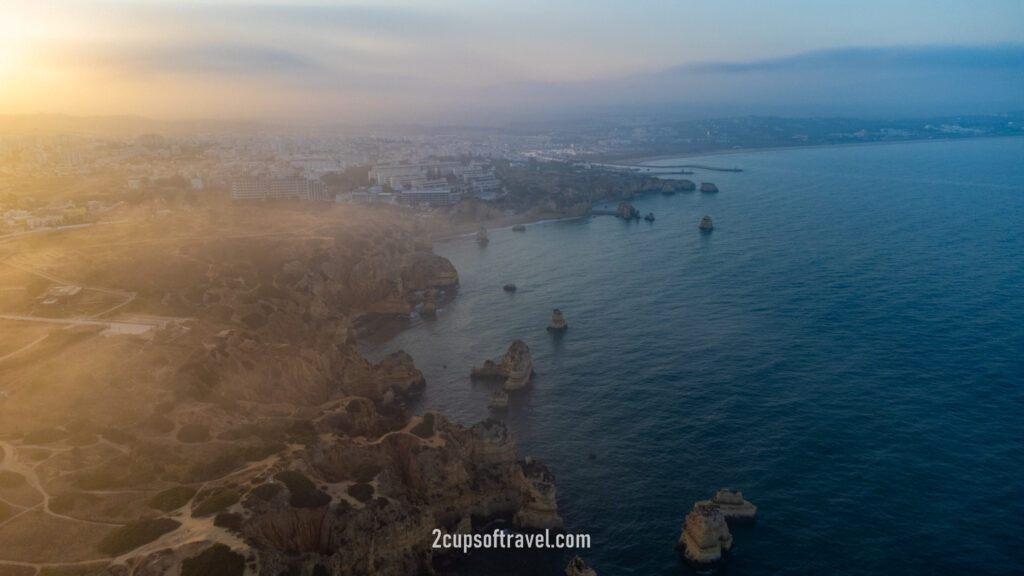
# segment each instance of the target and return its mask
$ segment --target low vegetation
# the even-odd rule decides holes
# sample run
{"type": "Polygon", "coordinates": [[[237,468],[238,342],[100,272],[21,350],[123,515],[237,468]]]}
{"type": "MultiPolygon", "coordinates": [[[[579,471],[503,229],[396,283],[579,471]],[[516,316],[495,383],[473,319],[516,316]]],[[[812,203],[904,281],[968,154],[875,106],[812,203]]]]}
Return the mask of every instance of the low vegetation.
{"type": "Polygon", "coordinates": [[[234,552],[226,545],[218,543],[194,557],[186,559],[182,562],[181,576],[240,576],[244,573],[245,565],[245,560],[243,556],[234,552]]]}
{"type": "Polygon", "coordinates": [[[290,493],[290,506],[297,508],[314,508],[327,505],[332,500],[329,495],[319,490],[309,478],[297,471],[289,470],[278,473],[274,478],[285,484],[290,493]]]}
{"type": "Polygon", "coordinates": [[[167,518],[160,518],[156,519],[144,520],[123,526],[115,530],[102,539],[97,546],[97,550],[101,553],[112,556],[117,556],[154,541],[164,535],[177,529],[181,524],[174,520],[167,518]]]}
{"type": "Polygon", "coordinates": [[[195,489],[184,486],[180,486],[165,490],[155,495],[147,503],[149,507],[166,512],[178,509],[188,503],[196,493],[195,489]]]}

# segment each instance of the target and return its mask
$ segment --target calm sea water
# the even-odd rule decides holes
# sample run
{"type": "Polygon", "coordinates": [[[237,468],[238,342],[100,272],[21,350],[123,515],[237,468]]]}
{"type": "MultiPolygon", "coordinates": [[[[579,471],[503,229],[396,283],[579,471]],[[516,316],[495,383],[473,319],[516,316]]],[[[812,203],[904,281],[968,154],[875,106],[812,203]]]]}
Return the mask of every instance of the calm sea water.
{"type": "MultiPolygon", "coordinates": [[[[523,453],[545,460],[558,477],[560,510],[568,531],[591,533],[594,547],[579,552],[601,576],[690,574],[673,549],[689,507],[724,485],[739,489],[760,508],[758,524],[734,530],[735,550],[727,574],[1024,574],[1024,138],[750,153],[685,161],[744,169],[741,173],[698,172],[689,179],[715,182],[722,192],[647,196],[634,201],[643,214],[653,210],[657,222],[627,223],[608,216],[529,225],[526,234],[496,229],[483,249],[467,238],[435,246],[460,271],[461,292],[434,320],[414,320],[411,329],[369,351],[375,357],[402,347],[413,355],[429,384],[418,410],[436,409],[466,425],[487,417],[490,386],[469,382],[469,367],[500,356],[516,337],[529,343],[538,375],[533,390],[514,396],[507,418],[523,453]],[[571,329],[559,340],[544,331],[553,307],[562,308],[571,329]],[[696,225],[705,213],[714,219],[714,233],[701,236],[696,225]],[[507,281],[519,285],[514,295],[501,291],[507,281]]],[[[477,557],[471,572],[561,574],[570,553],[533,556],[477,557]]]]}

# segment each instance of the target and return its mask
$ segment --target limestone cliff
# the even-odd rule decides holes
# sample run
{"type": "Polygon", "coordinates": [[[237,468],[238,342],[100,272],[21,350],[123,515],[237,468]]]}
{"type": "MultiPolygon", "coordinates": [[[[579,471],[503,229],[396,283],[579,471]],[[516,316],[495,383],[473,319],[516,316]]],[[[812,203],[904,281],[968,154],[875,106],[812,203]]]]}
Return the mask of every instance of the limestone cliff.
{"type": "Polygon", "coordinates": [[[685,559],[697,570],[718,570],[727,558],[732,546],[733,541],[724,517],[717,505],[706,502],[698,502],[686,517],[678,545],[683,551],[685,559]]]}

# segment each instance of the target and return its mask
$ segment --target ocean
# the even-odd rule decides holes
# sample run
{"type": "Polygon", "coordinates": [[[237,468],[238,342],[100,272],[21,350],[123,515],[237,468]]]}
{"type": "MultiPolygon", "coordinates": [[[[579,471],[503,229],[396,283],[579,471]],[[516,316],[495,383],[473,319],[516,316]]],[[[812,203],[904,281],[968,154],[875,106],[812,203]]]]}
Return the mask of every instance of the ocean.
{"type": "Polygon", "coordinates": [[[451,260],[461,276],[459,294],[432,319],[414,319],[409,329],[367,350],[374,359],[401,348],[410,353],[428,380],[416,412],[438,409],[451,420],[468,425],[487,417],[492,385],[469,381],[470,367],[499,358],[516,338],[529,344],[537,374],[532,390],[513,395],[506,418],[522,454],[543,460],[557,476],[560,511],[567,531],[592,535],[592,549],[529,555],[475,555],[463,571],[482,574],[559,574],[577,552],[602,576],[691,574],[675,550],[684,517],[696,500],[710,498],[719,487],[739,488],[760,510],[756,525],[734,528],[734,550],[726,575],[1024,574],[1024,138],[755,152],[652,162],[742,168],[742,173],[699,170],[685,178],[716,183],[721,192],[642,196],[633,201],[639,211],[656,215],[656,222],[628,222],[605,216],[532,224],[525,233],[494,229],[485,248],[466,238],[435,244],[435,251],[451,260]],[[562,309],[570,329],[559,339],[544,330],[555,307],[562,309]],[[701,235],[697,226],[703,215],[712,216],[715,231],[701,235]],[[515,294],[501,290],[508,281],[519,285],[515,294]]]}

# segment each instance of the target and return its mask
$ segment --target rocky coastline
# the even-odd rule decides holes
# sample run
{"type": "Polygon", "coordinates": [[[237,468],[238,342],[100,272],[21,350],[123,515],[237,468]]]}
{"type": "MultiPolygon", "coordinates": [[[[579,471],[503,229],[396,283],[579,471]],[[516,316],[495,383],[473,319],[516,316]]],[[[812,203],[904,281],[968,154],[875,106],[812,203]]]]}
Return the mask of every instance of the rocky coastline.
{"type": "MultiPolygon", "coordinates": [[[[247,212],[229,219],[242,230],[233,236],[206,233],[202,223],[192,224],[194,240],[166,239],[155,232],[145,254],[161,264],[140,276],[138,259],[114,257],[87,270],[99,278],[124,279],[142,311],[190,318],[186,326],[162,331],[148,341],[89,337],[38,361],[62,402],[37,404],[18,388],[0,406],[0,463],[25,483],[25,497],[47,498],[59,513],[34,542],[65,537],[80,522],[94,522],[65,551],[4,543],[0,550],[16,550],[20,562],[90,563],[90,573],[145,576],[181,572],[184,565],[217,560],[217,574],[432,574],[432,529],[472,529],[474,519],[505,515],[521,530],[560,528],[554,477],[542,463],[520,456],[504,423],[491,419],[468,428],[451,423],[436,411],[411,417],[403,407],[429,386],[411,356],[400,350],[372,364],[359,353],[359,330],[436,307],[455,295],[459,277],[451,263],[417,240],[415,230],[400,224],[372,222],[357,213],[346,225],[318,235],[270,233],[265,239],[244,232],[268,227],[265,221],[247,222],[247,212]],[[31,474],[17,464],[29,454],[61,454],[73,448],[76,458],[58,457],[31,474]],[[81,358],[92,361],[89,388],[75,384],[81,358]]],[[[514,343],[503,361],[507,388],[525,387],[533,373],[528,347],[514,343]]],[[[33,515],[7,519],[6,539],[12,534],[34,535],[33,515]]],[[[338,222],[302,213],[295,228],[328,230],[338,222]]],[[[73,256],[59,273],[71,277],[81,273],[73,256]]],[[[0,372],[2,379],[20,376],[16,365],[0,372]]],[[[113,228],[86,233],[122,233],[113,228]]]]}

